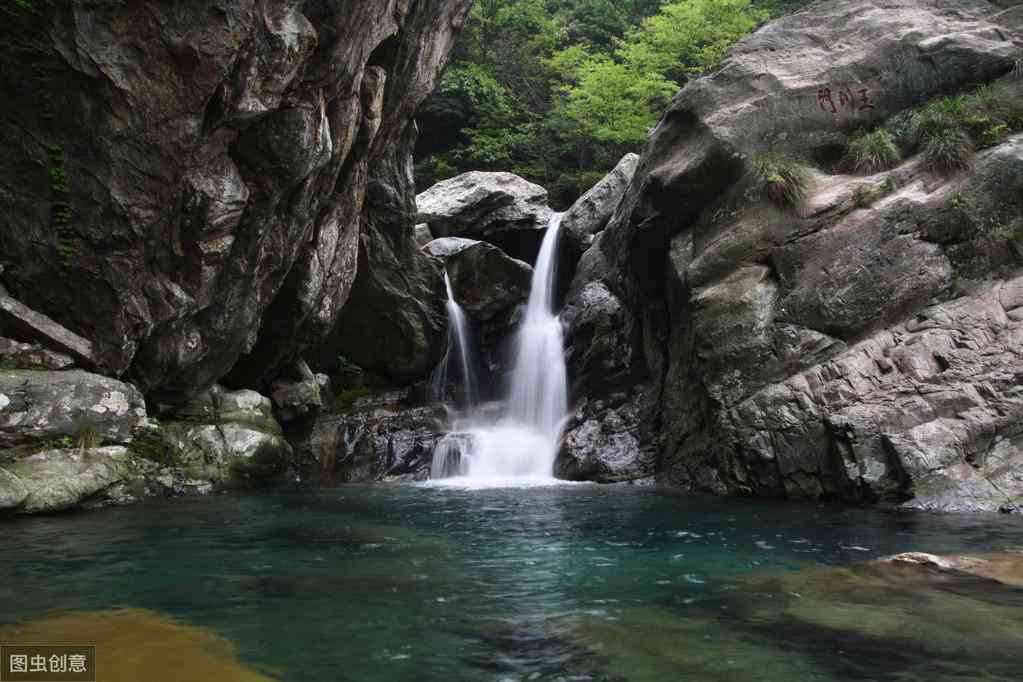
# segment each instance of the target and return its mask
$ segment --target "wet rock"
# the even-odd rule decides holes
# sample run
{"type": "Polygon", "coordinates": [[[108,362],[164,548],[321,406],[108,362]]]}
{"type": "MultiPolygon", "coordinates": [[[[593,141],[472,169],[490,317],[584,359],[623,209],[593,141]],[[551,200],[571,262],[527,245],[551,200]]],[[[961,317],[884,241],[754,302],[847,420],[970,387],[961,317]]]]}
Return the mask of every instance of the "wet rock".
{"type": "Polygon", "coordinates": [[[455,299],[470,318],[478,322],[487,322],[500,313],[527,301],[531,285],[532,269],[528,264],[510,257],[494,246],[486,242],[450,237],[434,240],[424,247],[424,252],[443,258],[455,299]]]}
{"type": "Polygon", "coordinates": [[[902,567],[935,568],[944,571],[960,572],[991,579],[1010,586],[1023,587],[1023,550],[1019,550],[993,553],[985,553],[977,556],[961,555],[944,556],[918,552],[907,552],[880,559],[879,563],[887,563],[902,567]]]}
{"type": "Polygon", "coordinates": [[[119,486],[134,479],[135,475],[132,459],[126,447],[119,446],[99,448],[51,450],[37,453],[11,464],[4,465],[6,481],[0,483],[0,498],[16,499],[22,491],[26,493],[15,507],[19,513],[37,513],[59,511],[88,503],[95,506],[125,501],[119,486]]]}
{"type": "Polygon", "coordinates": [[[360,391],[338,402],[334,410],[322,413],[297,426],[289,426],[289,438],[295,447],[296,457],[304,477],[326,483],[374,481],[393,477],[417,480],[427,479],[434,448],[440,436],[444,411],[440,407],[418,404],[410,389],[396,391],[360,391]]]}
{"type": "Polygon", "coordinates": [[[107,443],[129,443],[135,432],[146,423],[146,408],[141,395],[132,385],[80,370],[55,372],[23,370],[0,370],[0,447],[24,446],[51,440],[86,438],[107,443]]]}
{"type": "Polygon", "coordinates": [[[11,339],[0,337],[0,366],[10,369],[36,369],[57,370],[66,369],[74,365],[74,361],[70,356],[47,349],[39,344],[23,343],[11,339]]]}
{"type": "Polygon", "coordinates": [[[430,230],[429,226],[426,224],[416,224],[414,230],[414,234],[416,242],[420,247],[423,247],[435,239],[430,230]]]}
{"type": "Polygon", "coordinates": [[[485,240],[496,245],[513,257],[530,263],[534,262],[552,213],[547,204],[548,193],[545,189],[511,173],[474,171],[440,182],[417,196],[418,222],[427,224],[435,237],[465,237],[485,240]]]}
{"type": "Polygon", "coordinates": [[[641,393],[630,400],[622,397],[607,402],[584,400],[569,419],[561,448],[555,463],[554,473],[559,478],[571,480],[586,480],[608,483],[646,479],[655,475],[657,451],[653,446],[652,429],[642,419],[643,407],[640,403],[644,397],[641,393]]]}
{"type": "Polygon", "coordinates": [[[25,500],[28,496],[29,490],[23,481],[17,476],[6,469],[0,467],[0,511],[5,511],[19,507],[25,500]]]}

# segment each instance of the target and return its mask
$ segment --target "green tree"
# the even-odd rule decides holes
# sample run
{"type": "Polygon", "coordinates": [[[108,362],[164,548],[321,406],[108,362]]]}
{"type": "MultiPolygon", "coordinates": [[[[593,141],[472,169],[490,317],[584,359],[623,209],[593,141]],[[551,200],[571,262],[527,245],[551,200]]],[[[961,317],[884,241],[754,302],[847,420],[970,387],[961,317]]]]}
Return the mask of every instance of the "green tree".
{"type": "Polygon", "coordinates": [[[417,182],[424,187],[441,178],[469,170],[509,170],[549,187],[556,206],[570,202],[627,152],[637,150],[678,88],[721,60],[731,45],[765,19],[807,3],[802,0],[477,0],[438,88],[418,114],[422,134],[417,149],[417,182]]]}

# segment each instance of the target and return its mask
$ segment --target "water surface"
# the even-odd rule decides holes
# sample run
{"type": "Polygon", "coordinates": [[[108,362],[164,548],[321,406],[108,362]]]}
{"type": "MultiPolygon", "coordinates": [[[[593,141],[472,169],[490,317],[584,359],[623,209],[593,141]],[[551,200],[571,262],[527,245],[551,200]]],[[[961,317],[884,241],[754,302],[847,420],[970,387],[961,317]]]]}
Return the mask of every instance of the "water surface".
{"type": "MultiPolygon", "coordinates": [[[[36,637],[46,635],[46,622],[80,618],[84,631],[110,608],[128,609],[125,623],[145,612],[228,643],[243,666],[282,680],[757,680],[1016,680],[1023,660],[1023,589],[988,581],[948,581],[881,575],[858,568],[867,560],[898,552],[973,553],[1023,546],[1023,522],[1002,516],[949,516],[661,494],[649,489],[584,485],[489,489],[377,485],[320,489],[288,487],[208,498],[153,501],[126,508],[4,521],[0,544],[0,632],[20,624],[36,637]]],[[[148,679],[181,679],[163,664],[148,679]]],[[[145,662],[145,637],[130,645],[145,662]]]]}

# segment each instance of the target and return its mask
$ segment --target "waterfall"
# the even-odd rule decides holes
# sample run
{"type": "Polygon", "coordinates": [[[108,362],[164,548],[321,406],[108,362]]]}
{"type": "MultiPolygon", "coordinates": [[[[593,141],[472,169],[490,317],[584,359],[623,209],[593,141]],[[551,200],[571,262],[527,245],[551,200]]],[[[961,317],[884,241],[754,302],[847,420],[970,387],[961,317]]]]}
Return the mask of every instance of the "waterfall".
{"type": "MultiPolygon", "coordinates": [[[[567,407],[567,384],[561,323],[554,309],[558,242],[562,214],[554,214],[550,220],[533,273],[530,295],[522,324],[515,337],[516,353],[507,401],[497,418],[484,416],[481,410],[468,412],[436,446],[431,469],[433,479],[457,477],[459,481],[471,484],[498,484],[551,481],[567,407]]],[[[453,328],[464,327],[464,314],[454,301],[449,284],[448,309],[453,328]]],[[[463,358],[471,357],[468,341],[464,337],[458,343],[463,358]]],[[[472,376],[464,366],[463,377],[472,376]]]]}
{"type": "MultiPolygon", "coordinates": [[[[558,238],[562,214],[555,214],[551,220],[540,250],[532,278],[531,290],[524,321],[519,332],[516,363],[512,376],[508,413],[509,419],[524,425],[529,425],[552,441],[551,448],[556,448],[560,435],[560,426],[567,410],[567,385],[561,321],[554,312],[558,238]]],[[[553,465],[554,453],[550,456],[550,465],[553,465]]]]}
{"type": "Polygon", "coordinates": [[[458,384],[462,391],[462,398],[465,408],[471,410],[478,404],[479,393],[475,369],[475,355],[469,328],[464,311],[455,299],[449,277],[445,270],[444,277],[447,295],[446,305],[449,321],[447,348],[444,357],[434,373],[432,380],[432,387],[435,397],[441,401],[445,399],[450,382],[454,379],[452,370],[456,370],[458,384]]]}

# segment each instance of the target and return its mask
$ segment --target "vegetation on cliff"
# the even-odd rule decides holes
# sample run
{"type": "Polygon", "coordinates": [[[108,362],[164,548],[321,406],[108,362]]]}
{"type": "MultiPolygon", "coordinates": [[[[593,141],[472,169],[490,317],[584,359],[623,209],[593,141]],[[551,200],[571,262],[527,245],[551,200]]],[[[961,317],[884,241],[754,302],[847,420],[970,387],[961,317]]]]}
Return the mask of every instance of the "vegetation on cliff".
{"type": "Polygon", "coordinates": [[[509,170],[550,188],[555,205],[561,208],[602,177],[627,152],[638,150],[674,93],[687,82],[718,62],[733,43],[768,19],[807,3],[803,0],[480,0],[475,6],[440,85],[418,116],[422,132],[417,151],[417,179],[421,188],[468,170],[509,170]]]}

